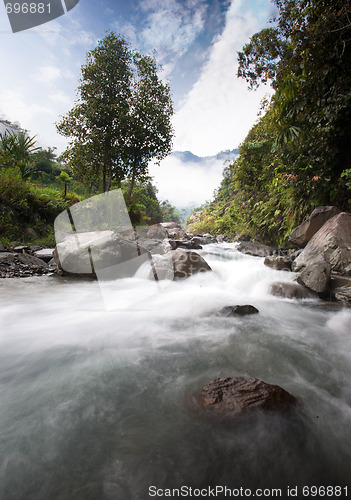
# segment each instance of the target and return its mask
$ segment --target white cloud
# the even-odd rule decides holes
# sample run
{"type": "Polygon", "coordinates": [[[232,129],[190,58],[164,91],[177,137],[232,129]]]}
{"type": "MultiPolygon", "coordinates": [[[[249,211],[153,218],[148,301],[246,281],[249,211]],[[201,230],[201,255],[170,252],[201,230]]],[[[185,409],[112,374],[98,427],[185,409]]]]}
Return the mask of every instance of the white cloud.
{"type": "Polygon", "coordinates": [[[35,76],[35,79],[41,83],[46,84],[51,84],[61,77],[61,69],[55,66],[49,65],[45,66],[39,67],[35,76]]]}
{"type": "Polygon", "coordinates": [[[154,182],[158,189],[158,196],[162,201],[167,199],[178,208],[200,205],[206,201],[212,199],[214,190],[218,188],[223,177],[222,174],[224,166],[224,161],[215,159],[205,159],[200,162],[183,162],[178,158],[171,155],[161,162],[161,166],[155,165],[150,166],[150,173],[154,178],[154,182]]]}
{"type": "MultiPolygon", "coordinates": [[[[255,92],[248,91],[246,82],[236,77],[237,66],[236,55],[252,34],[263,27],[263,22],[252,12],[247,9],[247,3],[240,0],[233,0],[227,13],[226,26],[221,36],[217,37],[213,44],[209,59],[203,69],[201,76],[183,101],[179,110],[173,119],[176,133],[175,150],[189,150],[200,156],[215,154],[220,151],[237,147],[244,138],[255,120],[261,98],[270,91],[268,87],[262,88],[255,92]]],[[[268,13],[264,12],[263,20],[268,18],[268,13]]]]}

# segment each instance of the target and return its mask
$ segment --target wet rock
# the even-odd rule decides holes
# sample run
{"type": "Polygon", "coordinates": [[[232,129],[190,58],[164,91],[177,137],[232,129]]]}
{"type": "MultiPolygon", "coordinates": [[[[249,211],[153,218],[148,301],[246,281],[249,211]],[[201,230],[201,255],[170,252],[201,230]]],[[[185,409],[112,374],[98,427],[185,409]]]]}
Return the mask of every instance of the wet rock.
{"type": "Polygon", "coordinates": [[[203,236],[193,236],[190,241],[195,244],[200,245],[204,245],[209,244],[213,241],[211,239],[203,236]]]}
{"type": "Polygon", "coordinates": [[[211,271],[210,267],[204,259],[198,254],[195,252],[178,249],[161,256],[153,256],[154,265],[154,269],[159,279],[170,279],[177,280],[184,279],[197,273],[211,271]]]}
{"type": "Polygon", "coordinates": [[[168,230],[173,229],[179,228],[177,229],[182,229],[180,224],[176,222],[166,222],[164,223],[160,223],[161,226],[168,230]]]}
{"type": "Polygon", "coordinates": [[[298,283],[319,294],[325,293],[328,288],[331,272],[331,266],[324,261],[320,261],[308,265],[296,279],[297,283],[298,283]]]}
{"type": "Polygon", "coordinates": [[[202,246],[199,244],[194,242],[194,237],[191,241],[177,240],[173,240],[173,241],[175,244],[175,248],[193,249],[194,250],[202,249],[202,246]]]}
{"type": "Polygon", "coordinates": [[[280,270],[291,271],[291,261],[290,257],[284,256],[279,256],[273,255],[275,256],[269,256],[265,257],[264,261],[264,265],[271,268],[276,270],[280,270]]]}
{"type": "Polygon", "coordinates": [[[336,299],[341,302],[343,302],[349,305],[351,305],[351,287],[347,286],[342,286],[344,287],[339,287],[334,290],[334,294],[336,299]]]}
{"type": "Polygon", "coordinates": [[[251,305],[237,305],[233,306],[226,306],[219,311],[219,315],[227,317],[239,315],[241,316],[246,315],[256,314],[260,312],[259,311],[258,309],[251,305]]]}
{"type": "Polygon", "coordinates": [[[317,207],[311,214],[303,223],[293,230],[288,239],[294,245],[298,247],[305,247],[308,242],[321,227],[331,218],[340,213],[339,209],[333,206],[324,206],[322,207],[317,207]]]}
{"type": "Polygon", "coordinates": [[[22,253],[23,254],[19,253],[17,258],[20,263],[27,266],[36,267],[47,268],[47,263],[43,260],[37,257],[28,254],[22,253]]]}
{"type": "Polygon", "coordinates": [[[17,253],[11,252],[1,252],[0,255],[0,262],[13,262],[18,255],[17,253]]]}
{"type": "Polygon", "coordinates": [[[276,253],[276,249],[273,247],[268,246],[257,242],[247,241],[241,241],[237,247],[237,250],[245,254],[262,257],[273,255],[276,253]]]}
{"type": "Polygon", "coordinates": [[[296,283],[282,282],[276,282],[271,284],[269,289],[269,293],[275,296],[291,299],[298,299],[317,298],[318,295],[309,290],[304,286],[300,284],[296,283]]]}
{"type": "Polygon", "coordinates": [[[215,379],[203,387],[200,399],[200,403],[202,407],[218,417],[232,417],[243,413],[249,411],[260,409],[274,411],[286,411],[294,408],[298,405],[298,400],[288,392],[279,386],[269,384],[258,379],[247,377],[238,377],[234,378],[219,378],[215,379]]]}
{"type": "Polygon", "coordinates": [[[168,232],[168,237],[177,240],[186,240],[187,238],[187,234],[183,229],[179,228],[176,228],[167,230],[168,232]]]}
{"type": "Polygon", "coordinates": [[[292,270],[296,272],[301,270],[309,265],[319,261],[324,261],[330,265],[332,271],[336,271],[342,274],[347,273],[347,269],[351,262],[351,215],[345,212],[342,212],[327,221],[309,241],[303,251],[295,260],[292,265],[292,270]]]}

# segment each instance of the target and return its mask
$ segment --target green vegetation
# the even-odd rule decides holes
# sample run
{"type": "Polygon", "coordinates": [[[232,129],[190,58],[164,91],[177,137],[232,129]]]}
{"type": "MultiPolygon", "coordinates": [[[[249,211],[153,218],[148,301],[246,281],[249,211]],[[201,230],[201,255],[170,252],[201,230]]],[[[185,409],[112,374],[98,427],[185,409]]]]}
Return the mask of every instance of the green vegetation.
{"type": "Polygon", "coordinates": [[[57,125],[58,132],[71,140],[70,144],[63,156],[75,175],[88,182],[101,183],[101,189],[105,192],[114,187],[120,187],[122,181],[128,179],[129,189],[127,197],[131,203],[132,192],[138,180],[142,182],[146,180],[150,160],[159,161],[170,153],[173,134],[171,123],[173,108],[169,86],[159,79],[157,65],[154,59],[131,50],[124,38],[109,32],[92,51],[88,52],[86,64],[81,67],[82,78],[78,91],[79,98],[77,103],[57,125]]]}
{"type": "Polygon", "coordinates": [[[269,80],[276,92],[269,103],[264,103],[265,114],[252,128],[239,149],[240,156],[235,162],[224,170],[224,177],[214,200],[202,214],[197,229],[234,235],[247,233],[266,242],[284,244],[289,233],[298,224],[318,205],[334,204],[344,210],[351,210],[351,76],[349,68],[351,64],[351,4],[345,1],[291,0],[274,0],[280,14],[272,27],[254,35],[238,55],[239,65],[238,76],[246,79],[251,89],[269,80]]]}

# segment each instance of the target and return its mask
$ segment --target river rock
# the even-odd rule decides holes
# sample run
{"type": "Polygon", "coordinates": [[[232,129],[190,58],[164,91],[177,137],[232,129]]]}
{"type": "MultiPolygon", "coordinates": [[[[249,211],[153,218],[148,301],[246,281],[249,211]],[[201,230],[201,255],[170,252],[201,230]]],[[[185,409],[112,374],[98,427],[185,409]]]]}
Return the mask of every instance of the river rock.
{"type": "Polygon", "coordinates": [[[155,225],[151,225],[147,231],[146,236],[151,239],[162,240],[168,238],[168,233],[167,229],[160,224],[153,224],[155,225]]]}
{"type": "Polygon", "coordinates": [[[127,240],[119,236],[112,231],[107,230],[105,231],[99,231],[67,234],[65,238],[56,247],[54,253],[54,257],[60,271],[65,275],[96,277],[100,279],[116,279],[133,276],[142,263],[152,258],[150,252],[140,245],[135,242],[127,240]]]}
{"type": "Polygon", "coordinates": [[[274,256],[269,256],[265,257],[264,261],[264,265],[271,268],[276,270],[280,270],[291,271],[291,261],[290,257],[284,256],[280,256],[272,255],[274,256]]]}
{"type": "Polygon", "coordinates": [[[193,239],[189,241],[179,240],[173,240],[173,241],[175,244],[175,248],[182,248],[191,250],[195,250],[202,249],[202,247],[200,244],[193,242],[194,238],[191,238],[193,239]]]}
{"type": "Polygon", "coordinates": [[[15,258],[16,256],[17,258],[18,254],[13,252],[1,252],[0,255],[0,262],[13,262],[15,258]]]}
{"type": "Polygon", "coordinates": [[[295,260],[292,265],[292,270],[296,272],[316,262],[323,261],[330,265],[332,271],[335,271],[343,274],[348,267],[351,261],[351,214],[342,212],[330,219],[317,231],[307,244],[303,251],[295,260]]]}
{"type": "Polygon", "coordinates": [[[325,206],[321,207],[317,207],[305,221],[292,231],[288,239],[292,244],[298,247],[305,247],[308,242],[321,227],[331,218],[340,213],[339,209],[333,206],[325,206]]]}
{"type": "Polygon", "coordinates": [[[272,255],[276,253],[276,249],[273,247],[268,246],[257,242],[249,241],[242,241],[237,245],[237,250],[245,254],[251,255],[254,256],[264,257],[272,255]]]}
{"type": "Polygon", "coordinates": [[[161,226],[168,230],[174,229],[179,228],[177,229],[182,229],[180,224],[176,222],[163,222],[165,223],[160,223],[161,226]]]}
{"type": "Polygon", "coordinates": [[[200,399],[201,406],[219,417],[229,417],[238,415],[245,412],[257,409],[276,411],[284,411],[296,407],[298,403],[297,399],[284,389],[277,385],[272,385],[255,378],[247,377],[237,377],[235,378],[219,378],[215,379],[203,387],[200,399]]]}
{"type": "Polygon", "coordinates": [[[349,305],[351,305],[351,287],[347,286],[342,286],[344,287],[339,287],[334,290],[334,294],[336,299],[341,302],[343,302],[349,305]]]}
{"type": "Polygon", "coordinates": [[[293,283],[287,282],[275,282],[270,285],[269,289],[269,293],[275,296],[291,299],[299,299],[316,298],[319,296],[308,289],[304,286],[300,284],[292,282],[293,283]]]}
{"type": "Polygon", "coordinates": [[[219,311],[219,315],[227,317],[239,315],[241,316],[246,315],[256,314],[260,312],[259,311],[258,309],[251,305],[237,305],[233,306],[226,306],[219,311]]]}
{"type": "Polygon", "coordinates": [[[320,261],[308,265],[304,269],[301,274],[297,277],[296,281],[300,284],[315,292],[319,294],[324,292],[328,289],[331,272],[330,265],[324,261],[320,261]]]}
{"type": "Polygon", "coordinates": [[[187,238],[187,234],[183,229],[179,228],[174,228],[172,229],[168,229],[168,237],[177,240],[186,240],[187,238]]]}
{"type": "MultiPolygon", "coordinates": [[[[198,254],[196,252],[177,249],[163,256],[153,256],[154,266],[154,271],[156,272],[158,279],[170,279],[177,280],[184,279],[197,273],[211,271],[210,267],[204,259],[198,254]]],[[[149,275],[152,279],[152,274],[149,275]]]]}
{"type": "Polygon", "coordinates": [[[54,248],[45,248],[47,249],[42,249],[34,251],[34,256],[41,259],[46,262],[50,262],[53,257],[54,248]]]}
{"type": "Polygon", "coordinates": [[[49,266],[48,265],[44,260],[34,256],[24,253],[19,253],[17,258],[20,263],[31,267],[39,267],[46,268],[49,266]]]}

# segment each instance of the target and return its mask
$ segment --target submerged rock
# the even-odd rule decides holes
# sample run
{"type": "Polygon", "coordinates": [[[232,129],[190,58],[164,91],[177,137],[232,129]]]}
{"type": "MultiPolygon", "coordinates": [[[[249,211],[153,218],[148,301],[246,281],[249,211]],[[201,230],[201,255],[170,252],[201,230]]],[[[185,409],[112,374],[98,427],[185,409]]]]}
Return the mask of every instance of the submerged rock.
{"type": "Polygon", "coordinates": [[[258,379],[247,377],[237,377],[235,378],[219,378],[215,379],[203,387],[200,399],[200,403],[202,407],[211,411],[213,415],[217,415],[220,417],[229,417],[238,415],[244,412],[259,409],[277,411],[283,411],[291,409],[297,406],[298,400],[288,392],[279,386],[269,384],[258,379]]]}
{"type": "Polygon", "coordinates": [[[239,316],[255,314],[259,313],[258,309],[251,305],[236,305],[234,306],[226,306],[219,311],[219,315],[228,317],[230,316],[241,315],[239,316]]]}
{"type": "Polygon", "coordinates": [[[180,280],[201,272],[211,271],[211,268],[205,260],[196,252],[177,249],[166,254],[166,255],[153,257],[154,263],[154,273],[155,271],[159,279],[167,279],[180,280]]]}

